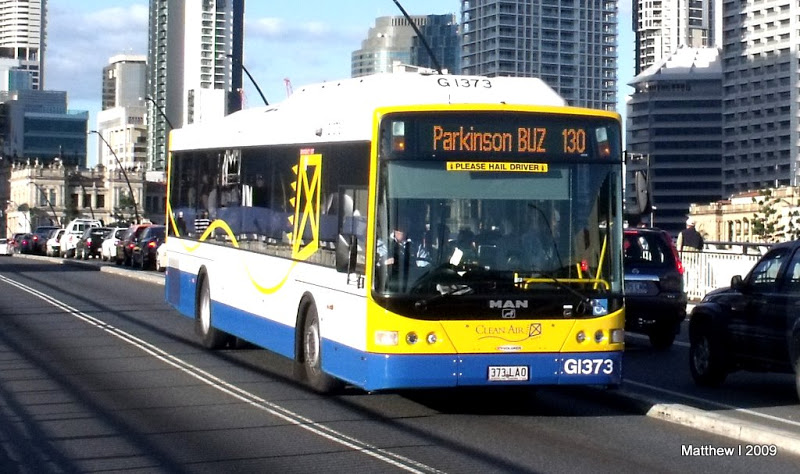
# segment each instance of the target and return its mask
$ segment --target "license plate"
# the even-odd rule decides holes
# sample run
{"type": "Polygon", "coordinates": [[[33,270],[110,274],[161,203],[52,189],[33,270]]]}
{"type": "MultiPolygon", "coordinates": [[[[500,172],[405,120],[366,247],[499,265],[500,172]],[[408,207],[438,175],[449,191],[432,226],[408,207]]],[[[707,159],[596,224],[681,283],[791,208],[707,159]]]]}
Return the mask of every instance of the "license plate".
{"type": "Polygon", "coordinates": [[[488,381],[529,381],[529,366],[489,366],[488,381]]]}
{"type": "Polygon", "coordinates": [[[625,284],[625,289],[626,293],[634,295],[648,294],[649,290],[649,286],[647,282],[631,281],[627,281],[625,284]]]}

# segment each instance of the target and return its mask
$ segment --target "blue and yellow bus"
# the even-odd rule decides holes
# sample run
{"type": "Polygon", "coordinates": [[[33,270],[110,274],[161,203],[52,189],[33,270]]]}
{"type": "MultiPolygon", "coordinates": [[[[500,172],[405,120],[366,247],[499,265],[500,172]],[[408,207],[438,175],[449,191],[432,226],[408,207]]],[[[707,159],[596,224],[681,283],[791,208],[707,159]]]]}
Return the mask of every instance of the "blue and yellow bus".
{"type": "Polygon", "coordinates": [[[530,78],[495,78],[401,73],[376,75],[304,87],[280,104],[241,111],[214,122],[190,125],[170,133],[166,299],[181,313],[196,320],[195,329],[206,348],[223,348],[239,338],[294,360],[303,380],[321,392],[349,383],[368,391],[431,387],[583,384],[619,385],[624,339],[622,248],[622,162],[620,118],[616,113],[571,107],[541,80],[530,78]]]}

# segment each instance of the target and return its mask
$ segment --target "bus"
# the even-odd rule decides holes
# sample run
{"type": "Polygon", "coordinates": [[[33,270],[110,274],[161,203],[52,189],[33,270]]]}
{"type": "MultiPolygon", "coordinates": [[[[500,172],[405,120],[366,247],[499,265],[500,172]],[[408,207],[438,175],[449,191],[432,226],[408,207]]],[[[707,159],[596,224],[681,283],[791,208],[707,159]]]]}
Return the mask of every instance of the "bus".
{"type": "Polygon", "coordinates": [[[209,349],[223,348],[242,340],[294,360],[297,376],[316,391],[327,392],[349,385],[369,391],[476,386],[620,385],[624,338],[622,174],[621,125],[618,113],[570,106],[540,79],[397,73],[355,78],[303,87],[279,104],[242,110],[212,122],[194,124],[171,131],[168,172],[166,301],[194,321],[199,340],[209,349]]]}

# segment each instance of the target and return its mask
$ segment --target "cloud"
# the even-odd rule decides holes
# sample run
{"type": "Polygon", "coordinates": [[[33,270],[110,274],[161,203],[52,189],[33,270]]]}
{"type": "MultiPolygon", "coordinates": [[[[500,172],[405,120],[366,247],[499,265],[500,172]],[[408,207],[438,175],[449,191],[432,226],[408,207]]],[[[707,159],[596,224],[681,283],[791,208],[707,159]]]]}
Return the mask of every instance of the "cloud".
{"type": "Polygon", "coordinates": [[[128,6],[109,8],[88,12],[82,12],[63,6],[50,3],[47,14],[47,32],[45,56],[45,88],[49,90],[67,90],[70,101],[91,100],[99,100],[102,90],[102,70],[108,63],[109,58],[118,54],[129,54],[146,55],[148,46],[148,7],[146,3],[139,3],[128,6]]]}

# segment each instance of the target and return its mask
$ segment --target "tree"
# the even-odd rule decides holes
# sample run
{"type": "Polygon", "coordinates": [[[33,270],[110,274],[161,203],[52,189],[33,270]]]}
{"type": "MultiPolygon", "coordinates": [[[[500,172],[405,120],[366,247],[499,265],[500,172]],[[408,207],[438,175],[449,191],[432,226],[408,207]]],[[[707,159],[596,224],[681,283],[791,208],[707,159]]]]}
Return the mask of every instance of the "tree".
{"type": "MultiPolygon", "coordinates": [[[[800,238],[800,200],[792,197],[794,202],[790,202],[780,197],[775,196],[773,189],[759,190],[759,196],[753,197],[752,201],[758,205],[758,210],[754,213],[751,223],[751,232],[765,242],[775,242],[800,238]],[[781,212],[781,209],[787,209],[786,213],[781,212]]],[[[796,195],[793,191],[792,196],[796,195]]]]}

